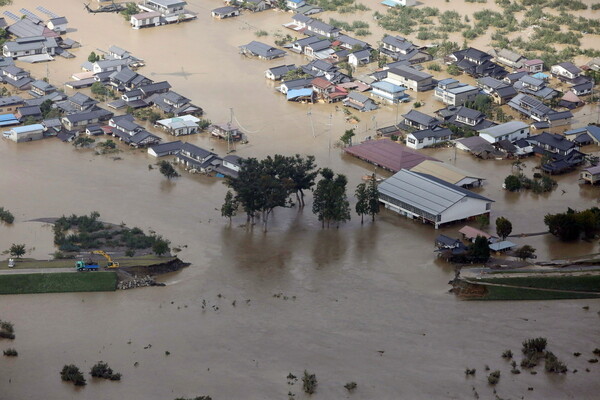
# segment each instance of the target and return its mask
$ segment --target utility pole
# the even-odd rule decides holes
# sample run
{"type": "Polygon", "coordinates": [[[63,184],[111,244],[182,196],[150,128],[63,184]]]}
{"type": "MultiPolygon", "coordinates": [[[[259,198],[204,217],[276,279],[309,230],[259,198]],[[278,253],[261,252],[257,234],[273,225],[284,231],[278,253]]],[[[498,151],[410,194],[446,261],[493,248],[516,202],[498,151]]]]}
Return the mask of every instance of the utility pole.
{"type": "Polygon", "coordinates": [[[328,147],[328,151],[329,163],[331,163],[331,144],[332,126],[332,115],[330,112],[329,121],[329,130],[328,147]]]}

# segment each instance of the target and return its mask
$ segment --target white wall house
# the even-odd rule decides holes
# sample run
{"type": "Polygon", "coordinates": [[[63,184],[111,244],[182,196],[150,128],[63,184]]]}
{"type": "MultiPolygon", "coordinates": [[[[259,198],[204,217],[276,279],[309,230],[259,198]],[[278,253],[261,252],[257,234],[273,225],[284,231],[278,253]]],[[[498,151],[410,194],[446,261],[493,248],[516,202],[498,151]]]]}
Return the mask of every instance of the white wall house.
{"type": "Polygon", "coordinates": [[[148,27],[157,26],[161,25],[161,13],[157,11],[148,11],[150,12],[145,12],[137,14],[131,16],[130,21],[131,26],[135,29],[139,29],[144,27],[148,27]]]}
{"type": "Polygon", "coordinates": [[[44,126],[40,124],[34,124],[32,125],[22,126],[13,128],[6,132],[4,132],[4,136],[9,139],[17,143],[22,142],[37,140],[43,139],[44,126]]]}
{"type": "Polygon", "coordinates": [[[163,17],[184,14],[185,12],[184,7],[188,4],[184,1],[178,0],[146,0],[137,6],[142,10],[150,12],[155,11],[160,12],[163,17]]]}
{"type": "Polygon", "coordinates": [[[450,78],[439,81],[434,91],[434,97],[438,100],[452,106],[460,106],[466,104],[464,102],[473,101],[479,93],[479,88],[466,84],[461,83],[455,79],[450,78]]]}
{"type": "Polygon", "coordinates": [[[417,131],[407,134],[406,139],[406,146],[415,149],[420,149],[434,145],[440,143],[445,142],[450,140],[452,136],[452,130],[445,128],[436,128],[417,131]]]}
{"type": "Polygon", "coordinates": [[[562,62],[551,67],[551,73],[555,76],[569,80],[575,79],[577,77],[581,75],[582,71],[576,66],[570,62],[562,62]]]}
{"type": "Polygon", "coordinates": [[[387,80],[395,84],[404,86],[414,91],[424,91],[432,88],[433,86],[432,75],[407,66],[397,66],[399,67],[387,69],[388,75],[387,80]]]}
{"type": "Polygon", "coordinates": [[[507,140],[511,142],[529,137],[530,129],[528,124],[520,121],[510,121],[508,122],[484,129],[479,132],[479,136],[491,143],[496,143],[502,140],[507,140]]]}
{"type": "Polygon", "coordinates": [[[377,186],[381,201],[387,208],[411,219],[417,219],[434,225],[436,229],[441,225],[490,213],[492,200],[450,183],[418,173],[403,169],[377,186]]]}

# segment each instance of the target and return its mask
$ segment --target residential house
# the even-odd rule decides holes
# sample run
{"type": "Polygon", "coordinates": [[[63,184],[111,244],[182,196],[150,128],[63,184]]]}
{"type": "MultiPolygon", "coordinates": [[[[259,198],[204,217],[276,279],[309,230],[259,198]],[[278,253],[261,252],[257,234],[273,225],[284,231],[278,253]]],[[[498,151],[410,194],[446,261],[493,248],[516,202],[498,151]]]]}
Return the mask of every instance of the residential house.
{"type": "Polygon", "coordinates": [[[583,144],[588,144],[595,143],[596,145],[600,145],[600,127],[596,125],[588,125],[588,126],[571,130],[564,132],[565,137],[566,137],[570,140],[577,142],[576,138],[577,138],[581,135],[587,135],[587,139],[583,144]]]}
{"type": "Polygon", "coordinates": [[[116,71],[110,76],[109,83],[119,91],[124,91],[131,90],[140,86],[151,84],[152,80],[144,76],[133,71],[128,67],[123,67],[120,71],[116,71]]]}
{"type": "Polygon", "coordinates": [[[332,43],[330,40],[324,39],[309,44],[304,47],[304,54],[310,57],[320,59],[324,59],[328,57],[335,52],[331,47],[332,43]]]}
{"type": "Polygon", "coordinates": [[[570,111],[565,111],[559,112],[552,109],[533,97],[520,93],[507,104],[512,108],[531,118],[536,121],[547,122],[551,126],[561,126],[569,123],[573,115],[570,111]]]}
{"type": "Polygon", "coordinates": [[[214,168],[221,164],[220,158],[214,153],[201,148],[190,143],[183,143],[179,152],[178,151],[175,155],[177,162],[185,166],[186,170],[193,172],[207,173],[212,172],[214,168]]]}
{"type": "Polygon", "coordinates": [[[529,125],[523,122],[515,120],[487,128],[479,131],[479,136],[491,143],[496,143],[505,140],[512,142],[529,137],[529,125]]]}
{"type": "Polygon", "coordinates": [[[595,71],[600,71],[600,57],[596,57],[596,58],[591,59],[586,65],[592,70],[595,71]]]}
{"type": "Polygon", "coordinates": [[[132,58],[132,56],[130,52],[126,50],[115,45],[111,45],[108,49],[108,53],[111,59],[128,59],[132,58]]]}
{"type": "Polygon", "coordinates": [[[98,104],[98,101],[80,92],[78,92],[67,98],[69,103],[75,110],[80,111],[88,110],[98,104]]]}
{"type": "Polygon", "coordinates": [[[257,41],[252,41],[247,44],[240,47],[240,52],[245,55],[255,56],[259,58],[269,60],[280,57],[282,57],[287,53],[284,51],[257,41]]]}
{"type": "Polygon", "coordinates": [[[328,38],[335,38],[340,35],[340,29],[319,20],[311,18],[297,12],[292,18],[296,26],[301,29],[304,28],[308,31],[314,34],[328,38]]]}
{"type": "Polygon", "coordinates": [[[141,86],[138,89],[143,92],[143,97],[146,98],[150,97],[154,95],[162,94],[168,92],[172,86],[166,81],[160,81],[162,82],[157,82],[141,86]]]}
{"type": "Polygon", "coordinates": [[[14,112],[19,107],[24,106],[24,100],[19,96],[9,96],[5,97],[0,97],[0,114],[4,114],[8,112],[14,112]]]}
{"type": "Polygon", "coordinates": [[[21,126],[12,128],[8,131],[4,133],[5,137],[17,143],[43,139],[44,135],[44,126],[40,124],[33,124],[31,125],[21,126]]]}
{"type": "Polygon", "coordinates": [[[104,72],[120,71],[122,68],[126,67],[131,63],[131,59],[107,59],[103,60],[98,60],[92,64],[92,73],[97,74],[104,72]]]}
{"type": "Polygon", "coordinates": [[[346,106],[357,109],[357,110],[362,112],[374,110],[378,108],[377,104],[371,99],[364,95],[360,93],[356,92],[350,92],[347,97],[343,100],[343,104],[346,106]]]}
{"type": "Polygon", "coordinates": [[[130,20],[130,24],[133,29],[138,29],[148,27],[153,27],[163,25],[161,13],[157,11],[147,11],[149,12],[144,12],[132,15],[131,14],[130,20]]]}
{"type": "Polygon", "coordinates": [[[368,49],[363,49],[349,54],[348,59],[348,63],[354,67],[355,68],[367,64],[371,62],[371,51],[368,49]]]}
{"type": "MultiPolygon", "coordinates": [[[[203,109],[191,103],[189,99],[173,91],[168,91],[166,92],[152,95],[147,101],[152,104],[166,114],[171,113],[175,116],[179,116],[188,114],[192,114],[198,116],[202,115],[203,109]]],[[[144,86],[139,88],[144,92],[144,86]]]]}
{"type": "Polygon", "coordinates": [[[286,6],[291,10],[295,10],[305,5],[306,4],[305,0],[286,0],[286,6]]]}
{"type": "Polygon", "coordinates": [[[35,23],[29,18],[22,18],[14,23],[7,27],[6,26],[6,31],[18,38],[36,37],[37,36],[51,37],[55,38],[58,37],[58,33],[54,32],[46,27],[42,24],[35,23]]]}
{"type": "Polygon", "coordinates": [[[54,17],[50,19],[49,19],[46,25],[50,29],[55,32],[60,33],[65,33],[67,29],[68,23],[68,21],[66,17],[54,17]]]}
{"type": "Polygon", "coordinates": [[[408,169],[412,168],[426,159],[438,161],[434,158],[421,153],[397,142],[389,139],[381,139],[379,140],[367,140],[355,145],[349,146],[344,148],[345,152],[360,159],[395,173],[403,169],[408,169]]]}
{"type": "Polygon", "coordinates": [[[49,83],[43,80],[37,80],[31,83],[31,88],[30,93],[35,96],[38,97],[45,96],[49,94],[53,93],[57,91],[57,88],[49,83]]]}
{"type": "Polygon", "coordinates": [[[497,62],[504,65],[514,69],[519,69],[523,67],[525,62],[527,59],[521,55],[517,53],[507,49],[502,49],[495,52],[495,58],[497,62]]]}
{"type": "Polygon", "coordinates": [[[594,86],[594,82],[592,81],[587,81],[576,85],[572,86],[570,90],[576,95],[579,96],[591,94],[594,86]]]}
{"type": "Polygon", "coordinates": [[[329,103],[343,100],[348,94],[347,90],[342,89],[325,79],[320,77],[312,79],[312,90],[316,95],[317,98],[329,103]]]}
{"type": "Polygon", "coordinates": [[[302,54],[305,52],[305,47],[313,43],[323,40],[316,36],[309,36],[292,42],[292,47],[289,49],[297,53],[302,54]]]}
{"type": "Polygon", "coordinates": [[[393,60],[401,62],[405,64],[415,64],[429,61],[433,59],[431,55],[425,52],[403,37],[387,35],[383,37],[380,46],[379,51],[385,55],[390,56],[393,60]]]}
{"type": "Polygon", "coordinates": [[[380,3],[389,7],[405,7],[414,6],[417,4],[417,0],[385,0],[380,3]]]}
{"type": "Polygon", "coordinates": [[[526,139],[533,145],[533,152],[541,156],[548,156],[551,160],[541,166],[542,171],[552,174],[562,173],[573,169],[585,161],[584,154],[579,151],[579,145],[561,135],[544,132],[538,135],[526,139]]]}
{"type": "Polygon", "coordinates": [[[494,148],[488,141],[484,139],[479,136],[471,136],[455,140],[455,144],[456,148],[460,150],[467,151],[480,158],[487,159],[500,157],[504,154],[494,148]]]}
{"type": "Polygon", "coordinates": [[[507,83],[511,85],[513,85],[520,79],[524,76],[528,75],[527,71],[521,70],[523,71],[519,71],[507,74],[502,80],[507,83]]]}
{"type": "Polygon", "coordinates": [[[387,80],[392,83],[404,86],[414,91],[420,92],[432,89],[435,85],[432,75],[407,66],[397,66],[399,67],[387,69],[387,80]]]}
{"type": "Polygon", "coordinates": [[[396,85],[390,82],[384,81],[375,82],[371,85],[372,89],[371,95],[373,96],[392,103],[397,103],[403,101],[408,100],[408,95],[405,94],[406,88],[402,86],[396,85]]]}
{"type": "Polygon", "coordinates": [[[30,76],[30,73],[21,68],[14,65],[9,65],[2,68],[2,80],[7,83],[19,90],[25,90],[29,89],[31,84],[33,81],[30,76]]]}
{"type": "Polygon", "coordinates": [[[92,124],[87,126],[85,130],[85,134],[89,136],[97,136],[104,135],[104,131],[101,124],[92,124]]]}
{"type": "Polygon", "coordinates": [[[452,53],[449,57],[450,62],[454,62],[457,66],[460,69],[471,76],[478,77],[490,76],[497,79],[501,79],[507,75],[507,70],[491,61],[492,57],[491,55],[480,50],[469,47],[469,48],[452,53]]]}
{"type": "Polygon", "coordinates": [[[239,172],[241,168],[241,163],[242,159],[238,156],[230,154],[224,157],[221,161],[221,165],[219,165],[213,170],[217,173],[224,175],[224,176],[237,177],[239,172]]]}
{"type": "Polygon", "coordinates": [[[159,12],[163,17],[177,16],[186,13],[184,8],[187,4],[186,1],[180,0],[145,0],[141,3],[137,5],[141,10],[150,12],[153,11],[159,12]]]}
{"type": "Polygon", "coordinates": [[[333,44],[347,50],[354,50],[370,48],[370,45],[366,42],[352,37],[344,34],[341,34],[335,38],[335,42],[333,44]]]}
{"type": "Polygon", "coordinates": [[[295,9],[295,12],[302,14],[307,16],[323,12],[325,10],[319,6],[309,4],[305,4],[305,5],[299,7],[295,9]]]}
{"type": "Polygon", "coordinates": [[[477,80],[477,86],[485,93],[489,95],[495,103],[501,105],[506,103],[515,96],[516,96],[517,92],[515,88],[511,85],[503,81],[499,80],[489,77],[482,77],[477,80]]]}
{"type": "Polygon", "coordinates": [[[148,147],[148,154],[155,157],[161,157],[169,155],[174,155],[180,151],[184,142],[178,141],[169,142],[160,144],[154,146],[148,147]]]}
{"type": "Polygon", "coordinates": [[[127,144],[133,147],[137,148],[150,146],[158,143],[162,140],[157,136],[152,134],[144,130],[141,130],[132,135],[130,135],[120,130],[117,129],[112,132],[113,136],[118,137],[122,141],[127,144]]]}
{"type": "Polygon", "coordinates": [[[389,209],[409,218],[433,224],[436,229],[445,224],[462,220],[471,219],[479,215],[490,215],[492,200],[456,185],[451,184],[429,175],[406,170],[402,170],[378,185],[379,200],[389,209]]]}
{"type": "Polygon", "coordinates": [[[109,120],[108,126],[115,128],[113,131],[114,134],[117,130],[132,136],[136,133],[142,131],[143,127],[133,121],[135,121],[134,115],[128,114],[122,115],[114,116],[109,120]]]}
{"type": "Polygon", "coordinates": [[[600,183],[600,166],[592,166],[594,167],[589,167],[581,170],[580,174],[580,178],[583,182],[588,183],[593,185],[598,183],[599,181],[600,183]]]}
{"type": "Polygon", "coordinates": [[[42,36],[36,36],[32,37],[28,37],[18,38],[13,41],[8,41],[3,44],[3,56],[8,57],[17,58],[26,56],[42,54],[46,54],[51,56],[55,54],[58,46],[55,38],[49,38],[42,36]]]}
{"type": "Polygon", "coordinates": [[[84,111],[72,114],[67,115],[61,118],[61,122],[65,128],[70,131],[76,131],[80,132],[84,131],[87,125],[94,124],[110,119],[114,115],[112,112],[100,108],[90,111],[84,111]]]}
{"type": "Polygon", "coordinates": [[[561,80],[566,81],[572,81],[578,77],[582,74],[582,70],[570,62],[562,62],[551,67],[551,74],[561,80]]]}
{"type": "Polygon", "coordinates": [[[462,106],[450,106],[436,111],[436,114],[440,116],[444,123],[464,129],[464,130],[477,131],[496,125],[494,122],[486,119],[486,115],[478,111],[462,106]]]}
{"type": "Polygon", "coordinates": [[[412,108],[408,113],[403,115],[404,119],[399,125],[400,128],[410,131],[431,129],[436,127],[441,124],[441,121],[437,119],[426,114],[420,112],[412,108]]]}
{"type": "Polygon", "coordinates": [[[547,86],[545,81],[540,79],[535,78],[529,75],[525,75],[514,83],[513,87],[519,92],[534,96],[542,100],[549,100],[557,96],[558,92],[552,88],[547,86]]]}
{"type": "Polygon", "coordinates": [[[286,94],[291,90],[306,88],[312,87],[312,79],[306,78],[301,78],[299,79],[295,79],[282,82],[278,89],[281,93],[286,94]]]}
{"type": "Polygon", "coordinates": [[[198,123],[200,120],[199,118],[189,115],[182,115],[184,116],[164,119],[156,121],[156,124],[159,125],[168,132],[173,135],[176,136],[198,133],[200,129],[198,123]]]}
{"type": "Polygon", "coordinates": [[[531,60],[525,60],[523,63],[523,68],[529,73],[538,73],[543,71],[544,65],[544,64],[543,60],[539,59],[533,59],[531,60]]]}
{"type": "Polygon", "coordinates": [[[235,141],[243,139],[243,134],[239,127],[232,123],[225,123],[223,124],[214,124],[209,127],[209,130],[213,136],[226,140],[231,141],[235,141]]]}
{"type": "Polygon", "coordinates": [[[35,105],[33,106],[24,106],[17,108],[17,113],[16,111],[15,115],[22,123],[28,120],[42,121],[42,113],[40,107],[35,105]]]}
{"type": "Polygon", "coordinates": [[[434,97],[443,102],[452,106],[464,105],[466,102],[473,101],[480,92],[479,88],[466,84],[461,83],[453,78],[448,78],[440,81],[434,90],[434,97]]]}
{"type": "Polygon", "coordinates": [[[407,147],[415,149],[420,149],[431,146],[451,140],[453,134],[451,130],[447,128],[436,127],[412,132],[406,135],[406,143],[407,147]]]}
{"type": "Polygon", "coordinates": [[[280,80],[289,72],[296,70],[297,68],[295,64],[292,64],[288,65],[283,65],[271,68],[265,71],[265,76],[267,79],[276,80],[280,80]]]}
{"type": "Polygon", "coordinates": [[[45,129],[45,136],[54,136],[58,134],[62,129],[63,127],[61,122],[59,118],[52,118],[50,119],[46,119],[41,122],[45,129]]]}
{"type": "Polygon", "coordinates": [[[567,108],[571,110],[584,105],[585,103],[571,90],[564,94],[564,95],[561,99],[558,104],[559,107],[563,107],[567,108]]]}
{"type": "Polygon", "coordinates": [[[240,10],[238,7],[230,6],[226,6],[224,7],[220,7],[212,10],[211,13],[212,17],[220,19],[230,18],[232,17],[239,16],[240,14],[240,10]]]}

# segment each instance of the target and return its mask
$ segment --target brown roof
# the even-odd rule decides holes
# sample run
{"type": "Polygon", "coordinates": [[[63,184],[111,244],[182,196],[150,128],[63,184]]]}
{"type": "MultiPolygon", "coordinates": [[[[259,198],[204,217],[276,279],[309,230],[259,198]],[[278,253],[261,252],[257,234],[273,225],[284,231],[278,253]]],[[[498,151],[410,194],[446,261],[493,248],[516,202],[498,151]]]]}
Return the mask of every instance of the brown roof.
{"type": "Polygon", "coordinates": [[[382,139],[380,140],[374,140],[366,141],[360,144],[348,147],[344,149],[345,152],[388,170],[395,172],[405,169],[409,169],[426,160],[440,161],[432,157],[424,155],[403,145],[388,139],[382,139]]]}
{"type": "Polygon", "coordinates": [[[326,89],[332,86],[334,84],[329,81],[323,78],[319,77],[312,79],[311,84],[314,86],[321,89],[326,89]]]}
{"type": "Polygon", "coordinates": [[[467,225],[465,226],[459,230],[459,233],[463,234],[466,238],[471,239],[473,239],[477,237],[477,236],[481,236],[489,240],[492,236],[489,234],[473,227],[467,225]]]}

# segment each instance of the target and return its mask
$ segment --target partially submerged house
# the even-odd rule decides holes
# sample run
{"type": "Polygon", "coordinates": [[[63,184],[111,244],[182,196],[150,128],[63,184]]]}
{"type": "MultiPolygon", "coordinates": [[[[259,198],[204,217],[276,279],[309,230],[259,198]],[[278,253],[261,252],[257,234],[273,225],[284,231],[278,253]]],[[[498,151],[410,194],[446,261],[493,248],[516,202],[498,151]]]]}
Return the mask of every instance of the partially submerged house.
{"type": "Polygon", "coordinates": [[[62,123],[65,128],[70,131],[76,131],[80,132],[84,131],[87,125],[92,124],[97,124],[97,123],[109,120],[114,114],[112,112],[100,108],[90,111],[83,111],[76,113],[67,115],[61,118],[62,123]]]}
{"type": "Polygon", "coordinates": [[[366,96],[360,93],[356,92],[350,92],[345,99],[342,100],[344,105],[355,109],[362,112],[374,110],[378,108],[377,104],[373,100],[366,96]]]}
{"type": "Polygon", "coordinates": [[[183,115],[183,116],[164,119],[156,121],[156,124],[162,127],[166,131],[174,136],[178,136],[191,134],[198,133],[200,129],[198,123],[200,119],[191,115],[183,115]]]}
{"type": "Polygon", "coordinates": [[[495,52],[495,58],[497,62],[511,68],[515,69],[519,69],[523,67],[524,63],[527,59],[520,54],[504,48],[495,52]]]}
{"type": "Polygon", "coordinates": [[[490,96],[495,103],[501,105],[506,103],[515,96],[517,95],[517,90],[510,84],[504,81],[499,80],[489,77],[482,77],[477,80],[478,86],[482,91],[490,96]]]}
{"type": "Polygon", "coordinates": [[[414,68],[407,66],[397,66],[399,67],[387,69],[387,81],[395,84],[404,86],[414,91],[420,92],[432,89],[435,85],[432,75],[421,71],[419,71],[414,68]]]}
{"type": "Polygon", "coordinates": [[[507,75],[507,71],[499,65],[491,61],[492,56],[489,54],[474,48],[470,47],[453,53],[447,58],[452,62],[456,64],[459,69],[472,76],[477,78],[486,76],[490,76],[497,79],[501,79],[507,75]]]}
{"type": "Polygon", "coordinates": [[[14,65],[8,65],[2,68],[2,80],[7,83],[19,90],[25,90],[29,89],[31,84],[34,80],[30,77],[30,73],[21,68],[14,65]]]}
{"type": "Polygon", "coordinates": [[[407,133],[406,138],[406,146],[415,149],[420,149],[446,142],[451,140],[453,134],[451,130],[447,128],[437,127],[407,133]]]}
{"type": "Polygon", "coordinates": [[[581,170],[580,175],[580,180],[584,182],[584,183],[588,183],[593,185],[599,183],[600,181],[600,166],[592,166],[594,167],[589,167],[581,170]]]}
{"type": "Polygon", "coordinates": [[[414,109],[412,109],[407,113],[401,116],[405,117],[399,125],[399,127],[408,131],[430,129],[436,127],[441,124],[441,121],[433,117],[423,113],[414,109]]]}
{"type": "Polygon", "coordinates": [[[563,81],[569,82],[574,80],[582,74],[582,70],[570,62],[562,62],[551,67],[551,71],[552,75],[563,81]]]}
{"type": "Polygon", "coordinates": [[[380,201],[389,209],[409,218],[432,224],[437,228],[444,224],[473,218],[479,215],[490,215],[492,200],[456,185],[451,184],[435,177],[403,169],[379,184],[378,188],[380,201]]]}
{"type": "Polygon", "coordinates": [[[564,125],[569,123],[573,115],[570,111],[556,111],[547,106],[537,99],[525,94],[520,93],[507,104],[512,108],[536,121],[540,121],[547,122],[551,127],[564,125]]]}
{"type": "Polygon", "coordinates": [[[514,120],[494,126],[480,130],[478,135],[490,143],[497,143],[504,140],[511,142],[529,137],[529,125],[521,121],[514,120]]]}
{"type": "Polygon", "coordinates": [[[392,103],[396,103],[408,100],[408,95],[404,92],[407,90],[405,87],[393,84],[393,83],[385,81],[381,81],[375,82],[371,84],[372,90],[371,94],[375,97],[392,103]]]}
{"type": "Polygon", "coordinates": [[[436,114],[440,116],[447,125],[452,125],[466,130],[477,131],[496,125],[494,122],[486,119],[486,115],[476,110],[474,110],[464,106],[450,106],[436,111],[436,114]]]}
{"type": "Polygon", "coordinates": [[[3,133],[5,137],[17,143],[43,139],[45,127],[41,124],[34,124],[30,125],[22,126],[12,128],[8,131],[3,133]]]}
{"type": "Polygon", "coordinates": [[[240,46],[240,50],[241,54],[253,56],[263,59],[270,60],[276,58],[283,57],[286,53],[285,51],[276,48],[261,42],[256,41],[252,41],[245,45],[240,46]]]}
{"type": "Polygon", "coordinates": [[[230,6],[226,6],[224,7],[220,7],[212,10],[211,13],[212,17],[219,19],[231,18],[232,17],[239,16],[240,14],[240,10],[238,7],[230,6]]]}
{"type": "Polygon", "coordinates": [[[551,160],[541,166],[542,171],[552,174],[557,174],[566,172],[571,170],[583,163],[585,159],[584,154],[579,151],[579,145],[561,135],[544,132],[540,134],[527,139],[532,143],[534,153],[540,156],[547,156],[551,160]]]}
{"type": "Polygon", "coordinates": [[[214,153],[189,143],[183,142],[179,151],[175,155],[177,162],[185,166],[186,170],[192,172],[211,173],[215,167],[221,164],[220,158],[214,153]]]}
{"type": "Polygon", "coordinates": [[[479,88],[466,84],[461,83],[455,79],[451,78],[440,80],[434,90],[434,97],[438,100],[452,106],[458,106],[463,105],[467,102],[473,101],[480,92],[479,88]]]}
{"type": "Polygon", "coordinates": [[[425,160],[409,170],[411,171],[430,175],[455,185],[467,188],[472,187],[477,187],[481,186],[485,178],[459,168],[453,165],[438,161],[425,160]]]}
{"type": "Polygon", "coordinates": [[[558,92],[552,88],[547,86],[546,82],[544,80],[535,78],[535,77],[529,75],[525,75],[515,82],[513,86],[518,92],[523,93],[534,96],[542,100],[549,100],[557,96],[558,92]]]}
{"type": "Polygon", "coordinates": [[[353,146],[345,147],[344,151],[349,154],[377,166],[396,173],[402,169],[409,169],[415,166],[425,160],[431,160],[438,161],[437,159],[423,154],[407,147],[401,144],[388,139],[383,139],[379,140],[369,140],[353,146]]]}
{"type": "Polygon", "coordinates": [[[26,37],[18,38],[13,41],[8,41],[3,44],[3,55],[6,57],[10,57],[14,59],[34,55],[44,55],[53,56],[56,52],[58,45],[55,39],[42,36],[36,36],[32,37],[26,37]]]}
{"type": "Polygon", "coordinates": [[[291,64],[289,65],[283,65],[275,67],[273,67],[265,71],[265,76],[267,79],[276,80],[280,80],[288,73],[297,69],[296,65],[295,64],[291,64]]]}

